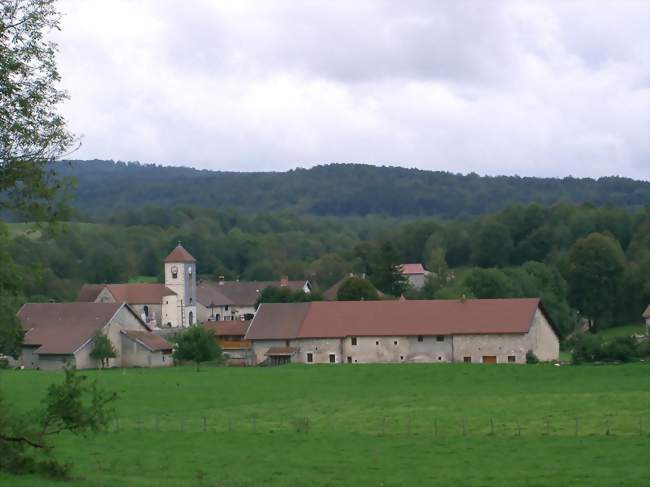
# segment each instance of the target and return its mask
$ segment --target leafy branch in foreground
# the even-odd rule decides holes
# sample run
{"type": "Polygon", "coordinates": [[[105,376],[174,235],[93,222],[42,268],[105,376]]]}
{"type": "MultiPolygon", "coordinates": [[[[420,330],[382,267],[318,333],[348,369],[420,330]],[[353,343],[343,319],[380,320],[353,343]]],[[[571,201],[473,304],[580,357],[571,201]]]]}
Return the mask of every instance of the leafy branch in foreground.
{"type": "Polygon", "coordinates": [[[53,448],[49,440],[53,436],[66,432],[81,434],[100,431],[106,427],[113,413],[111,404],[116,398],[115,393],[109,393],[98,388],[96,383],[85,384],[86,376],[79,375],[73,370],[66,370],[63,384],[51,384],[43,401],[43,410],[30,414],[16,414],[11,406],[0,395],[0,470],[16,474],[37,473],[54,477],[67,477],[71,465],[58,462],[52,455],[53,448]]]}

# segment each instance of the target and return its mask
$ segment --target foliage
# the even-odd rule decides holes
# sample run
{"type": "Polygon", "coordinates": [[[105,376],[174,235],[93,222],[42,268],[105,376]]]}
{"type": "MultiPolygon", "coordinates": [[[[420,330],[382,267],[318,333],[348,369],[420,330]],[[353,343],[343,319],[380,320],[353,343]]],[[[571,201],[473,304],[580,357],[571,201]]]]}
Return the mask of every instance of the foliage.
{"type": "Polygon", "coordinates": [[[107,335],[100,332],[93,338],[93,348],[90,353],[90,357],[95,360],[99,360],[101,364],[101,368],[104,369],[109,363],[109,359],[117,357],[115,348],[107,335]]]}
{"type": "Polygon", "coordinates": [[[77,435],[89,432],[98,432],[105,428],[113,413],[111,405],[116,396],[99,389],[95,382],[88,386],[84,383],[86,377],[78,374],[72,370],[66,370],[63,383],[50,385],[43,403],[43,409],[34,414],[16,414],[15,407],[10,406],[0,394],[0,471],[8,471],[16,474],[37,473],[48,476],[60,478],[67,476],[70,465],[60,463],[52,457],[52,446],[48,438],[64,432],[69,432],[77,435]]]}
{"type": "Polygon", "coordinates": [[[529,364],[535,364],[539,363],[539,359],[532,350],[528,350],[526,354],[526,363],[529,364]]]}
{"type": "Polygon", "coordinates": [[[576,336],[571,342],[573,349],[573,359],[574,363],[594,362],[627,362],[636,360],[646,354],[647,340],[643,342],[639,343],[632,337],[628,336],[621,336],[615,337],[610,340],[604,340],[601,336],[588,333],[576,336]]]}
{"type": "Polygon", "coordinates": [[[625,256],[619,243],[612,237],[598,233],[593,233],[577,241],[570,250],[568,257],[567,279],[569,284],[569,298],[573,305],[590,321],[590,325],[606,320],[611,321],[611,314],[616,305],[616,301],[619,296],[625,267],[625,256]]]}
{"type": "Polygon", "coordinates": [[[74,141],[67,129],[65,120],[56,110],[67,95],[56,86],[60,80],[55,60],[57,45],[45,37],[49,32],[59,28],[59,15],[54,5],[54,0],[18,0],[13,2],[3,2],[0,9],[0,115],[0,210],[10,208],[41,217],[55,217],[61,208],[55,199],[60,193],[61,181],[56,178],[53,162],[64,154],[74,141]]]}
{"type": "MultiPolygon", "coordinates": [[[[204,208],[236,208],[247,213],[257,213],[261,207],[276,211],[318,215],[345,216],[385,215],[395,217],[421,217],[434,215],[441,218],[462,220],[498,211],[515,203],[527,204],[536,203],[548,207],[559,202],[592,203],[600,207],[608,203],[625,208],[640,208],[650,202],[650,183],[617,177],[595,179],[555,178],[484,177],[473,174],[464,175],[433,171],[354,164],[331,164],[279,173],[254,173],[218,172],[179,167],[95,160],[91,161],[72,161],[70,167],[63,168],[66,175],[75,177],[79,183],[72,204],[86,214],[93,216],[150,205],[161,208],[196,206],[204,208]],[[180,188],[192,187],[192,191],[176,191],[180,188]]],[[[545,228],[538,232],[539,213],[513,212],[508,225],[518,225],[524,232],[528,221],[533,238],[525,242],[525,250],[529,252],[542,251],[548,234],[545,228]]],[[[166,214],[153,210],[148,213],[160,225],[169,225],[166,214]]],[[[421,249],[410,248],[419,261],[422,257],[421,249]]],[[[528,255],[523,260],[540,260],[539,255],[528,255]]],[[[449,265],[456,266],[453,257],[448,257],[449,265]]]]}
{"type": "Polygon", "coordinates": [[[302,290],[293,290],[287,287],[283,287],[269,286],[262,291],[259,296],[256,305],[257,306],[262,303],[293,303],[317,301],[323,300],[323,296],[318,292],[314,292],[306,293],[302,290]]]}
{"type": "Polygon", "coordinates": [[[399,271],[400,258],[394,245],[388,241],[384,241],[379,244],[377,251],[374,254],[370,263],[370,269],[369,278],[372,284],[379,290],[387,294],[394,296],[401,296],[408,288],[408,282],[406,277],[399,271]]]}
{"type": "Polygon", "coordinates": [[[211,331],[204,328],[198,325],[193,325],[175,337],[175,348],[173,356],[177,360],[195,362],[197,372],[199,369],[200,363],[210,361],[220,361],[222,357],[221,350],[218,345],[214,335],[211,331]]]}
{"type": "Polygon", "coordinates": [[[352,276],[345,279],[345,280],[338,289],[336,299],[339,301],[350,301],[373,300],[379,300],[379,295],[376,288],[366,279],[360,277],[352,276]]]}

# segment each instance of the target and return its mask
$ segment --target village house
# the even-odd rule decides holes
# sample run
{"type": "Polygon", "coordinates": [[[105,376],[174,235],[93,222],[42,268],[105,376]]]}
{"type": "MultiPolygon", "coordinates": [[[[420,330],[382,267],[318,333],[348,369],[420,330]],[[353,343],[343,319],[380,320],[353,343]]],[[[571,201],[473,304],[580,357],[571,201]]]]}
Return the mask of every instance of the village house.
{"type": "Polygon", "coordinates": [[[174,364],[171,356],[172,346],[166,340],[153,334],[131,306],[123,303],[98,303],[76,302],[74,303],[29,303],[22,306],[17,315],[25,334],[20,357],[16,365],[28,368],[36,368],[46,370],[57,370],[72,366],[78,369],[96,368],[100,365],[98,361],[90,357],[94,344],[94,337],[99,333],[106,335],[116,349],[116,357],[108,360],[108,367],[157,366],[168,366],[174,364]]]}
{"type": "Polygon", "coordinates": [[[150,327],[186,327],[197,323],[196,270],[196,260],[179,242],[177,246],[164,260],[164,283],[92,284],[83,285],[76,301],[83,302],[116,303],[127,302],[150,327]]]}
{"type": "Polygon", "coordinates": [[[541,361],[559,360],[559,340],[551,322],[539,299],[465,299],[459,300],[420,300],[290,303],[265,303],[261,305],[244,338],[251,341],[255,362],[275,364],[290,362],[307,363],[446,362],[484,363],[525,363],[527,352],[533,352],[541,361]]]}
{"type": "Polygon", "coordinates": [[[423,288],[427,278],[431,273],[425,270],[421,263],[409,263],[407,264],[402,264],[398,266],[401,273],[407,278],[408,282],[413,288],[418,290],[423,288]]]}
{"type": "Polygon", "coordinates": [[[256,312],[256,305],[261,292],[268,287],[275,287],[286,288],[296,291],[311,292],[311,285],[309,281],[297,280],[289,280],[286,276],[278,281],[201,281],[198,286],[197,293],[198,322],[238,320],[251,320],[256,312]]]}
{"type": "Polygon", "coordinates": [[[252,365],[254,362],[252,354],[251,342],[245,339],[246,333],[251,322],[242,320],[235,320],[231,321],[222,321],[206,322],[201,326],[213,332],[216,340],[223,353],[225,360],[228,365],[252,365]]]}

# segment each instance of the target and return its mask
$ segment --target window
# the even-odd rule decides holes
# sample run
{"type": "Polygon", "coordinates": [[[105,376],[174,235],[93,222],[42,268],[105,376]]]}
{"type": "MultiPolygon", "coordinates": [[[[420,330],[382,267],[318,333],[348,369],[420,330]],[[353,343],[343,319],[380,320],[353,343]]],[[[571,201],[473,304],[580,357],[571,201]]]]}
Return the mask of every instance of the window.
{"type": "Polygon", "coordinates": [[[403,361],[404,360],[404,356],[400,356],[400,360],[403,361]]]}
{"type": "Polygon", "coordinates": [[[418,342],[423,342],[423,336],[418,336],[417,339],[418,342]]]}
{"type": "Polygon", "coordinates": [[[147,317],[148,319],[149,315],[149,309],[148,305],[144,305],[143,310],[146,318],[147,317]]]}
{"type": "Polygon", "coordinates": [[[516,357],[511,355],[509,356],[508,357],[508,363],[515,363],[516,361],[516,357]]]}
{"type": "Polygon", "coordinates": [[[379,346],[379,341],[376,341],[376,345],[379,346]]]}
{"type": "Polygon", "coordinates": [[[442,356],[438,356],[438,361],[442,361],[442,356]]]}
{"type": "Polygon", "coordinates": [[[471,363],[472,361],[471,356],[464,356],[463,360],[465,364],[466,363],[471,363]]]}
{"type": "Polygon", "coordinates": [[[192,304],[193,300],[193,299],[191,296],[189,299],[190,304],[192,304]]]}
{"type": "Polygon", "coordinates": [[[329,362],[332,363],[336,363],[336,358],[335,354],[329,354],[329,362]]]}
{"type": "Polygon", "coordinates": [[[395,347],[396,346],[398,345],[398,341],[396,339],[394,342],[395,347]]]}
{"type": "Polygon", "coordinates": [[[445,341],[444,340],[444,336],[439,336],[441,335],[437,336],[436,337],[436,341],[441,342],[445,341]]]}
{"type": "Polygon", "coordinates": [[[177,266],[172,266],[171,268],[171,272],[172,278],[176,279],[178,276],[178,270],[177,266]]]}
{"type": "Polygon", "coordinates": [[[355,337],[351,337],[351,345],[356,346],[357,344],[357,338],[355,337]]]}
{"type": "Polygon", "coordinates": [[[194,315],[192,311],[190,311],[188,317],[189,324],[190,326],[194,324],[194,315]]]}
{"type": "Polygon", "coordinates": [[[229,306],[227,305],[225,305],[224,308],[225,311],[228,311],[229,310],[229,306]]]}
{"type": "Polygon", "coordinates": [[[347,358],[347,363],[352,363],[352,358],[353,357],[349,356],[347,358]]]}
{"type": "Polygon", "coordinates": [[[306,355],[307,361],[309,363],[313,363],[313,354],[312,352],[308,352],[306,355]]]}
{"type": "Polygon", "coordinates": [[[285,346],[288,347],[290,346],[290,340],[285,340],[285,346]]]}

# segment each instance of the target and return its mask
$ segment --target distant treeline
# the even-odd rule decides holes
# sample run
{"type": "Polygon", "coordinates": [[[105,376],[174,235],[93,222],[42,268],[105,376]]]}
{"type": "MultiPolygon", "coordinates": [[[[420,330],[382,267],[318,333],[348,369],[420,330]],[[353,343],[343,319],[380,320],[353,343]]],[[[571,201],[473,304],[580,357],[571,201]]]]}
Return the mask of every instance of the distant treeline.
{"type": "Polygon", "coordinates": [[[55,169],[61,176],[73,176],[78,182],[71,202],[83,216],[105,215],[114,211],[150,205],[163,208],[186,206],[221,209],[232,208],[245,213],[264,211],[286,211],[304,214],[343,216],[377,214],[397,217],[412,216],[435,216],[447,219],[463,219],[497,211],[515,203],[536,203],[546,206],[559,202],[591,203],[596,206],[611,204],[626,208],[639,208],[650,203],[650,182],[614,177],[596,179],[515,177],[509,176],[488,177],[475,174],[461,175],[447,172],[353,164],[333,164],[281,172],[248,173],[207,171],[189,168],[94,160],[58,163],[55,169]]]}
{"type": "Polygon", "coordinates": [[[396,295],[391,277],[379,275],[390,265],[408,262],[422,262],[439,277],[429,283],[421,293],[409,292],[406,298],[498,297],[541,296],[564,334],[569,332],[577,322],[577,310],[600,326],[639,321],[643,309],[650,301],[650,206],[638,210],[563,203],[545,207],[538,205],[513,205],[498,212],[466,220],[445,221],[434,217],[402,221],[385,217],[325,217],[279,213],[245,214],[229,210],[149,207],[108,214],[101,223],[74,223],[42,228],[38,233],[22,234],[22,227],[14,224],[11,235],[0,232],[0,267],[15,284],[18,300],[73,300],[82,282],[123,282],[135,276],[152,276],[162,279],[162,260],[179,239],[197,259],[199,277],[213,279],[223,275],[228,279],[271,280],[286,274],[293,279],[310,278],[321,292],[349,273],[366,274],[382,292],[396,295]]]}

